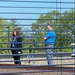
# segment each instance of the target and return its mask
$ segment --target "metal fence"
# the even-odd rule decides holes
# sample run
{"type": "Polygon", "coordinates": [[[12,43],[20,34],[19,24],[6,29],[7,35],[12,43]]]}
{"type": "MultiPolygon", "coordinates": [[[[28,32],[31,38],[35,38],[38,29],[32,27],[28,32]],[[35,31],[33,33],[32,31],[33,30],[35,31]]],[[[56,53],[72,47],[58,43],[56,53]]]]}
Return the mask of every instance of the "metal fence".
{"type": "Polygon", "coordinates": [[[48,75],[75,75],[75,0],[66,0],[68,1],[62,0],[46,0],[48,1],[42,0],[27,0],[29,1],[23,0],[0,0],[0,37],[0,74],[3,75],[11,75],[9,74],[16,75],[23,75],[27,74],[28,75],[30,74],[39,75],[37,74],[42,75],[40,74],[45,75],[43,74],[48,75]],[[53,25],[53,29],[55,30],[56,34],[56,40],[55,45],[53,49],[53,59],[49,59],[54,61],[53,62],[54,65],[48,65],[46,57],[46,55],[49,55],[46,52],[46,48],[44,43],[44,39],[43,39],[45,35],[48,31],[46,26],[50,24],[53,25]],[[16,65],[14,64],[13,55],[15,56],[19,56],[17,55],[19,54],[12,54],[10,49],[10,45],[13,37],[12,38],[12,33],[14,29],[14,28],[18,29],[22,38],[22,53],[20,54],[20,60],[17,61],[21,61],[21,65],[16,65]]]}

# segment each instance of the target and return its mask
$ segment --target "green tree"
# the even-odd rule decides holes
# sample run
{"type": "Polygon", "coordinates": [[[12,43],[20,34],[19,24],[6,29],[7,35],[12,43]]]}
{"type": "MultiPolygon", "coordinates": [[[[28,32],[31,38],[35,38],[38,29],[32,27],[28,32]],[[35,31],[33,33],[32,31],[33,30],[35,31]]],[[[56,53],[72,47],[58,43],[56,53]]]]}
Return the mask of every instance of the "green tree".
{"type": "Polygon", "coordinates": [[[45,15],[41,14],[37,21],[33,23],[31,28],[33,32],[34,31],[39,31],[37,32],[33,35],[37,37],[37,39],[34,39],[39,42],[41,42],[39,41],[44,42],[43,38],[45,35],[47,31],[47,29],[46,25],[51,24],[52,24],[57,36],[56,40],[56,44],[55,45],[59,47],[68,46],[72,43],[70,42],[73,42],[73,38],[74,32],[75,31],[74,28],[75,24],[74,26],[75,23],[74,18],[74,14],[75,16],[74,10],[70,9],[72,10],[66,11],[62,14],[59,12],[54,10],[54,11],[49,12],[45,15]]]}
{"type": "MultiPolygon", "coordinates": [[[[0,48],[7,48],[7,43],[6,45],[7,41],[7,38],[5,37],[6,35],[6,29],[5,31],[6,27],[5,24],[7,24],[8,26],[9,22],[5,20],[0,20],[0,48]]],[[[6,49],[5,51],[3,50],[4,51],[0,50],[0,53],[2,53],[6,52],[7,53],[6,49]]],[[[2,18],[1,17],[1,19],[2,19],[2,18]]]]}
{"type": "MultiPolygon", "coordinates": [[[[4,20],[0,20],[0,48],[9,48],[10,44],[9,42],[11,42],[12,38],[12,32],[14,28],[18,29],[19,30],[23,29],[19,26],[18,25],[19,23],[13,19],[10,21],[4,20]]],[[[4,53],[5,54],[9,52],[6,50],[0,50],[0,53],[4,53]]],[[[1,19],[2,19],[2,18],[1,17],[1,19]]]]}

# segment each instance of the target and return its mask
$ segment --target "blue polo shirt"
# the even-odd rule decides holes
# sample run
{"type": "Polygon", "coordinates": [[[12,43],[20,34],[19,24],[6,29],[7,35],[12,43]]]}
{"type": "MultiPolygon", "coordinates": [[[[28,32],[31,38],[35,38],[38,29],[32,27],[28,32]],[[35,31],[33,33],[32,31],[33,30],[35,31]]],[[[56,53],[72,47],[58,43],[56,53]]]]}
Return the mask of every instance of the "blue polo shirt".
{"type": "Polygon", "coordinates": [[[56,35],[54,31],[55,30],[50,30],[46,35],[47,39],[45,40],[45,44],[54,44],[55,42],[56,35]]]}

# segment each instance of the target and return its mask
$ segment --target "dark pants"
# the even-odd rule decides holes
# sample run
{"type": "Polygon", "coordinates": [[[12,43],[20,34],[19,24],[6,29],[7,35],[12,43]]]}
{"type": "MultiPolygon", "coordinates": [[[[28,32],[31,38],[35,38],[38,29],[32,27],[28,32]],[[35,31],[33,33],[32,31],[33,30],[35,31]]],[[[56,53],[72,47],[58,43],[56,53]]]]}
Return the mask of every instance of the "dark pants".
{"type": "MultiPolygon", "coordinates": [[[[14,60],[14,64],[21,64],[20,57],[20,55],[14,56],[16,55],[13,55],[14,60]]],[[[18,50],[12,50],[12,54],[17,54],[18,54],[18,50]]]]}

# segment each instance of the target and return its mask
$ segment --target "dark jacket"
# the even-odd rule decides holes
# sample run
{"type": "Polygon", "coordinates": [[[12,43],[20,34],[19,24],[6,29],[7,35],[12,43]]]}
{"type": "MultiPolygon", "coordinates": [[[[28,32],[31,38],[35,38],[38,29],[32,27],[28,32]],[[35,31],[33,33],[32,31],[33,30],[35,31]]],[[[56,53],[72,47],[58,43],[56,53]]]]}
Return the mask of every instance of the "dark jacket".
{"type": "Polygon", "coordinates": [[[13,40],[15,39],[12,39],[12,42],[10,46],[12,52],[13,51],[15,50],[16,52],[17,54],[19,50],[22,54],[22,48],[21,50],[22,46],[22,37],[20,36],[16,36],[15,38],[16,38],[14,43],[13,40]],[[16,47],[13,47],[13,43],[15,46],[16,47]],[[17,49],[15,49],[15,48],[16,48],[17,49]]]}

